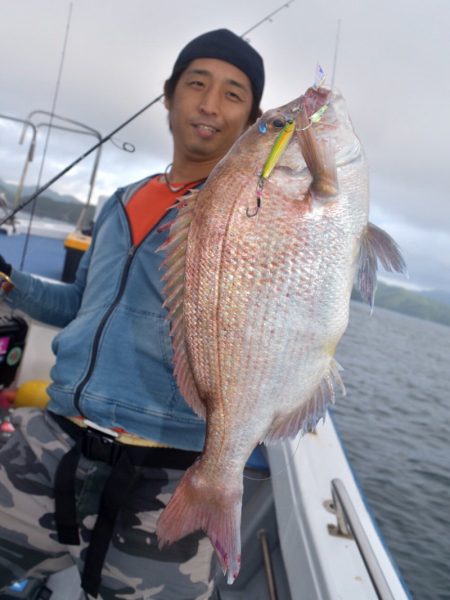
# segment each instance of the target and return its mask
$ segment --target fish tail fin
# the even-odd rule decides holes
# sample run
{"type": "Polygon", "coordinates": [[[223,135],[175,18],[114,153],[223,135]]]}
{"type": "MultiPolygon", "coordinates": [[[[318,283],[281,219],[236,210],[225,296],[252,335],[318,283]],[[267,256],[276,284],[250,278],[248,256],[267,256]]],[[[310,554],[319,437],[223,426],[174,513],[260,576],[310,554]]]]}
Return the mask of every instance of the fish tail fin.
{"type": "Polygon", "coordinates": [[[171,544],[181,538],[199,529],[203,530],[209,538],[215,550],[223,571],[229,584],[233,583],[239,572],[241,547],[240,530],[242,495],[242,481],[240,487],[230,482],[227,487],[211,488],[211,481],[203,471],[201,458],[185,473],[168,504],[160,516],[156,528],[160,548],[171,544]]]}
{"type": "Polygon", "coordinates": [[[358,262],[359,264],[357,278],[357,285],[363,300],[373,308],[375,294],[377,283],[377,267],[379,261],[385,270],[406,273],[406,265],[397,244],[385,231],[371,223],[369,223],[361,239],[361,243],[358,262]]]}

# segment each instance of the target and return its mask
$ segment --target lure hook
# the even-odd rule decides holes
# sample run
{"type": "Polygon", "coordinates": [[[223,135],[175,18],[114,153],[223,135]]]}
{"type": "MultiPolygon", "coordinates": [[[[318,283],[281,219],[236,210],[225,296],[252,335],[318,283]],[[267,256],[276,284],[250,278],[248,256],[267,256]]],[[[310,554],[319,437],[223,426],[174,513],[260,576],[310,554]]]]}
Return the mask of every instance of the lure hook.
{"type": "Polygon", "coordinates": [[[250,210],[247,206],[246,211],[246,216],[250,218],[254,217],[258,214],[260,207],[261,209],[261,204],[262,192],[264,184],[264,179],[262,175],[261,174],[258,184],[256,192],[256,207],[253,212],[250,212],[250,210]]]}
{"type": "Polygon", "coordinates": [[[246,208],[246,215],[248,218],[252,218],[256,216],[260,210],[261,204],[260,198],[257,198],[256,208],[251,213],[249,207],[246,208]]]}

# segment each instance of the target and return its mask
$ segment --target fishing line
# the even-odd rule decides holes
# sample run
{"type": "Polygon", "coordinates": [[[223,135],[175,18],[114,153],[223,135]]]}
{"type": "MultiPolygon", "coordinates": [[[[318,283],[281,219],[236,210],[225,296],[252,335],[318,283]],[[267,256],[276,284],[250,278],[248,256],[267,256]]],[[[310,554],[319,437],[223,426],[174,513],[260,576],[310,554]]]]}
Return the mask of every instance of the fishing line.
{"type": "Polygon", "coordinates": [[[333,65],[332,73],[331,88],[332,92],[334,90],[334,86],[336,70],[337,61],[339,45],[340,41],[340,37],[341,19],[338,19],[337,26],[334,54],[333,65]]]}
{"type": "MultiPolygon", "coordinates": [[[[114,135],[152,106],[164,98],[164,92],[156,97],[144,107],[129,118],[97,143],[76,159],[40,188],[36,190],[32,196],[18,206],[5,218],[0,223],[0,227],[29,204],[43,192],[85,158],[93,152],[100,146],[111,139],[114,135]]],[[[266,16],[249,29],[239,36],[242,38],[249,33],[254,30],[267,21],[272,22],[272,17],[284,8],[288,8],[295,0],[290,0],[266,16]]],[[[132,145],[125,144],[122,148],[131,152],[132,145]]]]}
{"type": "Polygon", "coordinates": [[[52,128],[54,114],[57,102],[62,75],[64,63],[71,22],[72,8],[72,1],[69,6],[69,12],[67,22],[61,57],[52,104],[51,115],[42,157],[36,187],[36,191],[32,198],[34,197],[30,213],[30,217],[21,259],[19,270],[23,270],[25,258],[27,253],[32,224],[36,206],[36,199],[38,194],[44,166],[52,128]]]}

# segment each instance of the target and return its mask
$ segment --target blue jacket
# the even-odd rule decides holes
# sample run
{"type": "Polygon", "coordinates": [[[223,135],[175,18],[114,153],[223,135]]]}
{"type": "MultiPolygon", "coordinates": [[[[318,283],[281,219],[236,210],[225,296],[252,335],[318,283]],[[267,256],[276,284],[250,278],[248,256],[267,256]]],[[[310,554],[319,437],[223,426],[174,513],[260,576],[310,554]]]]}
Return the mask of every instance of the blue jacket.
{"type": "Polygon", "coordinates": [[[195,415],[179,393],[172,371],[172,351],[166,310],[162,306],[163,300],[160,265],[164,255],[156,252],[168,234],[159,228],[175,216],[170,210],[137,247],[133,246],[125,206],[135,192],[147,182],[147,178],[130,186],[118,189],[106,203],[95,224],[91,246],[81,259],[74,284],[48,283],[14,269],[11,275],[16,287],[9,295],[8,302],[40,321],[63,328],[53,340],[53,349],[57,361],[51,372],[52,383],[48,389],[50,400],[48,408],[56,413],[68,416],[81,414],[101,426],[122,428],[131,433],[179,448],[201,450],[204,442],[204,421],[195,415]]]}

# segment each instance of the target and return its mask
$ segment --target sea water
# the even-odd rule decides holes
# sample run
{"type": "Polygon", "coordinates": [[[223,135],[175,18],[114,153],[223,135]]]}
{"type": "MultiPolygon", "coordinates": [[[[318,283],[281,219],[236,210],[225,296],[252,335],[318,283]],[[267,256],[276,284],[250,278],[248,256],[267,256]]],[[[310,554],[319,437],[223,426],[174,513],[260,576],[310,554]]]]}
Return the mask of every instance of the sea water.
{"type": "Polygon", "coordinates": [[[414,600],[450,600],[450,327],[374,307],[373,315],[367,306],[352,301],[349,326],[335,356],[344,369],[342,374],[347,390],[346,398],[339,397],[333,410],[334,419],[353,469],[363,489],[370,508],[414,600]]]}

